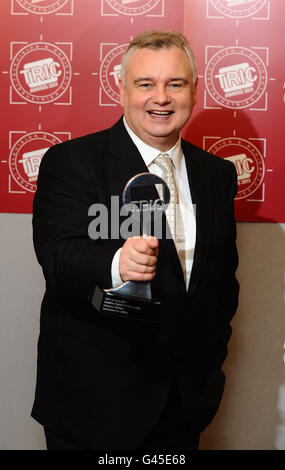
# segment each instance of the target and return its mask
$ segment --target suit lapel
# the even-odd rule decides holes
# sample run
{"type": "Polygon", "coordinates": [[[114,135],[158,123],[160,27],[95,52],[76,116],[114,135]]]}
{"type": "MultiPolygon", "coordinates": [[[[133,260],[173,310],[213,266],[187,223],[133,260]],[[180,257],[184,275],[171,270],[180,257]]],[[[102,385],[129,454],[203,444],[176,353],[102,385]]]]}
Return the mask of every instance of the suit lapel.
{"type": "Polygon", "coordinates": [[[185,157],[189,183],[191,193],[192,201],[195,206],[196,218],[196,241],[193,265],[188,293],[189,296],[195,291],[205,268],[206,264],[209,247],[212,224],[212,214],[213,194],[212,179],[202,150],[183,140],[182,141],[182,146],[185,157]]]}
{"type": "Polygon", "coordinates": [[[109,133],[108,152],[110,156],[109,161],[110,166],[111,182],[110,186],[112,189],[112,193],[121,195],[126,184],[130,178],[139,173],[148,172],[148,169],[137,148],[129,136],[124,126],[122,118],[110,129],[109,133]]]}

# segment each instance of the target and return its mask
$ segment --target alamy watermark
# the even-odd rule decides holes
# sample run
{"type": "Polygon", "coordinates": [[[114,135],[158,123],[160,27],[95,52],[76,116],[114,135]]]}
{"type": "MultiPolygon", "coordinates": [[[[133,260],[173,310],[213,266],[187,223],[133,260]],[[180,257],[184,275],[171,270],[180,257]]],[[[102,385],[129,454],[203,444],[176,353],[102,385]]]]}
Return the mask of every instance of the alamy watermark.
{"type": "MultiPolygon", "coordinates": [[[[158,239],[172,239],[173,237],[169,226],[162,214],[168,209],[168,204],[165,204],[161,199],[133,201],[120,207],[120,197],[115,195],[111,197],[111,204],[109,209],[105,204],[99,203],[95,203],[90,206],[88,212],[88,216],[94,217],[88,227],[88,235],[92,240],[105,239],[110,239],[115,240],[121,238],[125,240],[131,237],[139,236],[141,234],[154,236],[158,239]]],[[[183,210],[182,204],[176,204],[176,210],[183,210]]],[[[192,206],[195,214],[195,205],[192,206]]]]}

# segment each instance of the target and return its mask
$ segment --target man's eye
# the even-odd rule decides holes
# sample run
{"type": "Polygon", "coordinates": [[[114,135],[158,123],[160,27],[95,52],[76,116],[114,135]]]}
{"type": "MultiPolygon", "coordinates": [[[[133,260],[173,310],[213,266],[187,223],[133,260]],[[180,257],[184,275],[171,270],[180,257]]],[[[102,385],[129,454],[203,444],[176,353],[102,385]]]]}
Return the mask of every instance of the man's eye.
{"type": "Polygon", "coordinates": [[[140,87],[145,88],[149,88],[151,85],[148,83],[144,83],[140,85],[142,86],[140,87]]]}
{"type": "Polygon", "coordinates": [[[183,85],[180,83],[171,83],[168,85],[172,88],[179,88],[183,85]]]}

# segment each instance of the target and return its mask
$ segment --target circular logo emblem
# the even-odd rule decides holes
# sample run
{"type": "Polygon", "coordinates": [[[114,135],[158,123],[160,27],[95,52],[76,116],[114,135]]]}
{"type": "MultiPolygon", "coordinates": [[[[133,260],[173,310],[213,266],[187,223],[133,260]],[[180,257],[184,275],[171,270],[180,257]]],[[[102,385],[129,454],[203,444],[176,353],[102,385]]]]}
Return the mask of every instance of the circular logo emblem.
{"type": "Polygon", "coordinates": [[[244,139],[232,137],[220,140],[210,147],[209,152],[213,154],[231,161],[235,166],[238,178],[238,191],[235,199],[237,200],[246,198],[256,191],[263,179],[265,170],[263,158],[259,150],[250,142],[244,139]]]}
{"type": "Polygon", "coordinates": [[[158,4],[160,0],[106,0],[110,7],[112,7],[116,11],[123,14],[132,16],[145,14],[154,8],[158,4]]]}
{"type": "Polygon", "coordinates": [[[33,132],[26,134],[17,141],[12,148],[9,157],[9,164],[10,172],[15,181],[23,188],[28,191],[32,192],[36,192],[36,185],[40,163],[43,156],[48,149],[49,148],[54,145],[61,142],[61,140],[53,135],[45,132],[33,132]]]}
{"type": "Polygon", "coordinates": [[[24,100],[38,104],[46,104],[57,100],[60,96],[64,94],[70,84],[72,72],[69,60],[64,52],[56,46],[52,44],[44,42],[38,42],[29,44],[18,51],[11,64],[10,71],[10,77],[13,88],[24,100]]]}
{"type": "Polygon", "coordinates": [[[207,90],[212,98],[219,104],[225,107],[235,109],[249,107],[259,100],[266,90],[267,82],[267,71],[264,63],[256,53],[248,49],[241,47],[228,47],[217,52],[210,60],[207,65],[205,73],[205,82],[207,90]]]}
{"type": "Polygon", "coordinates": [[[120,76],[121,68],[121,62],[122,56],[126,49],[128,45],[124,44],[116,47],[109,52],[104,59],[101,65],[100,70],[100,81],[103,88],[106,94],[113,100],[118,103],[120,103],[120,96],[118,86],[120,76]]]}
{"type": "Polygon", "coordinates": [[[41,15],[53,13],[57,11],[63,7],[68,1],[69,0],[17,0],[17,3],[26,10],[31,13],[39,14],[41,15]]]}
{"type": "Polygon", "coordinates": [[[218,11],[224,15],[235,18],[243,18],[251,16],[259,11],[265,4],[267,0],[209,0],[212,4],[218,11]]]}

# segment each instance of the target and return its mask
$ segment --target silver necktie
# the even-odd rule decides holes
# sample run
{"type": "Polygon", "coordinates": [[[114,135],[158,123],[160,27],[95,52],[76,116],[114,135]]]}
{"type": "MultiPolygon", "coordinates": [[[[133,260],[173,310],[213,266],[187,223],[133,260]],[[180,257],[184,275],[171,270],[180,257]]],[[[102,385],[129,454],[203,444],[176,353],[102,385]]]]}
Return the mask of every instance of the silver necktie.
{"type": "Polygon", "coordinates": [[[185,283],[186,281],[186,264],[185,241],[185,236],[183,223],[182,218],[181,209],[179,205],[179,198],[174,174],[173,167],[173,163],[171,159],[168,154],[159,154],[153,162],[161,169],[162,173],[162,177],[167,184],[169,188],[170,192],[170,202],[168,207],[166,211],[166,215],[167,219],[180,261],[182,267],[185,283]]]}

